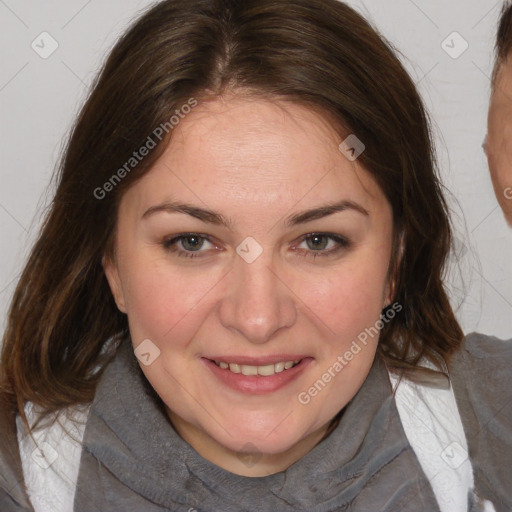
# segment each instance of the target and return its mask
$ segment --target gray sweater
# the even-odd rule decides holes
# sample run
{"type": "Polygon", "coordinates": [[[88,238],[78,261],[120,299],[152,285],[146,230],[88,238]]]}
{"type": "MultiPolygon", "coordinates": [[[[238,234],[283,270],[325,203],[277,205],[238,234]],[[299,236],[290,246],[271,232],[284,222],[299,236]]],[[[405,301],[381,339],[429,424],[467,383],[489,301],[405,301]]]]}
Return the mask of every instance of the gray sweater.
{"type": "MultiPolygon", "coordinates": [[[[383,361],[377,356],[365,383],[347,407],[337,428],[308,454],[285,471],[265,477],[251,478],[234,475],[207,461],[177,435],[162,409],[160,402],[142,374],[128,340],[120,348],[116,357],[102,376],[87,422],[75,498],[74,512],[96,511],[151,512],[167,510],[188,512],[217,511],[285,512],[294,511],[324,512],[343,510],[357,512],[439,511],[432,489],[402,428],[383,361]]],[[[468,443],[469,454],[474,470],[476,491],[479,496],[492,502],[498,512],[512,511],[512,340],[504,342],[495,338],[474,334],[467,337],[463,346],[454,356],[449,366],[450,376],[468,443]]],[[[13,417],[5,413],[0,417],[0,512],[32,511],[23,486],[13,417]]],[[[477,500],[470,495],[470,511],[480,510],[477,500]]]]}

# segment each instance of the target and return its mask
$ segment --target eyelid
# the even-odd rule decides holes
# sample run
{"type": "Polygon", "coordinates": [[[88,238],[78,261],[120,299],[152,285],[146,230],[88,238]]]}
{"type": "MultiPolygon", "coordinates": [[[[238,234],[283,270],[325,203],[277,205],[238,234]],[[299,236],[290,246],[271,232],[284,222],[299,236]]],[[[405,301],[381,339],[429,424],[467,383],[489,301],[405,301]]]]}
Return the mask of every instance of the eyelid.
{"type": "Polygon", "coordinates": [[[315,236],[319,236],[326,237],[334,241],[337,245],[333,248],[326,250],[320,250],[316,251],[307,249],[298,249],[299,251],[303,251],[306,253],[305,256],[311,256],[315,258],[319,256],[329,256],[334,255],[344,249],[348,249],[352,244],[348,238],[341,235],[327,232],[313,232],[302,236],[299,241],[299,245],[300,244],[315,236]]]}
{"type": "MultiPolygon", "coordinates": [[[[292,250],[303,254],[303,257],[311,257],[315,258],[319,256],[327,257],[336,254],[342,250],[347,249],[351,246],[351,242],[348,238],[341,235],[327,232],[313,232],[302,235],[296,244],[293,246],[292,250]],[[315,236],[326,237],[338,244],[333,248],[325,250],[299,249],[295,246],[299,245],[315,236]]],[[[162,244],[165,249],[179,257],[188,258],[192,259],[206,257],[201,254],[209,251],[187,251],[182,249],[176,248],[177,244],[182,240],[188,237],[197,237],[214,245],[216,250],[219,250],[218,245],[214,243],[210,236],[205,234],[193,232],[183,233],[174,235],[163,240],[162,244]]]]}
{"type": "MultiPolygon", "coordinates": [[[[179,241],[188,237],[196,237],[204,240],[214,245],[216,245],[213,240],[211,236],[202,233],[196,232],[190,232],[186,233],[182,233],[176,234],[165,238],[162,242],[163,247],[169,247],[179,242],[179,241]]],[[[186,252],[192,252],[191,250],[186,252]]]]}

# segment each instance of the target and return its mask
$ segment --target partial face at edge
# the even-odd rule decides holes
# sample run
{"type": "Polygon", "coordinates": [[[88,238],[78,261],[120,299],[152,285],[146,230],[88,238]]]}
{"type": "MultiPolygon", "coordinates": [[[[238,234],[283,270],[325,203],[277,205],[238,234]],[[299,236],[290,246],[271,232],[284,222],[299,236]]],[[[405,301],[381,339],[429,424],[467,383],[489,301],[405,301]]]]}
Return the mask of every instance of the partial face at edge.
{"type": "Polygon", "coordinates": [[[179,421],[182,438],[188,431],[204,438],[196,443],[217,444],[235,452],[251,442],[261,453],[276,454],[289,450],[306,437],[324,427],[354,396],[368,375],[379,340],[371,335],[358,353],[313,397],[307,391],[342,357],[364,330],[377,324],[382,308],[389,304],[388,270],[392,246],[393,223],[391,206],[371,176],[356,162],[351,162],[337,149],[341,139],[321,116],[299,105],[231,97],[200,104],[175,128],[171,143],[152,169],[124,195],[119,208],[115,263],[106,263],[106,273],[119,308],[127,314],[134,348],[148,338],[160,351],[160,356],[142,370],[169,410],[174,424],[179,421]],[[217,367],[212,361],[264,363],[298,358],[302,365],[269,377],[238,377],[234,372],[224,379],[218,373],[231,371],[217,367]],[[171,202],[188,204],[220,213],[228,225],[215,224],[161,206],[171,202]],[[305,222],[285,223],[296,213],[346,201],[346,209],[305,222]],[[294,372],[294,378],[254,388],[247,379],[275,379],[287,371],[294,372]],[[183,233],[194,233],[188,238],[172,241],[183,233]]]}
{"type": "Polygon", "coordinates": [[[495,89],[492,95],[490,105],[488,117],[488,133],[486,141],[486,151],[491,176],[496,197],[510,226],[512,227],[512,62],[509,58],[502,64],[496,80],[495,89]]]}

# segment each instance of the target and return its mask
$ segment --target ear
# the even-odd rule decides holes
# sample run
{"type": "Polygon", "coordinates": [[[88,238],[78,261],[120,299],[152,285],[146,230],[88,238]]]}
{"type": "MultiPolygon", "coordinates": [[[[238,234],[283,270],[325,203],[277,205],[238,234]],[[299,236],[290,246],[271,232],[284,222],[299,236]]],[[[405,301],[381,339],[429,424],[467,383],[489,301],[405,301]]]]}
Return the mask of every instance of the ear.
{"type": "Polygon", "coordinates": [[[102,264],[105,274],[107,280],[111,291],[117,306],[120,311],[126,314],[127,312],[125,302],[124,294],[122,289],[121,282],[119,275],[118,269],[116,264],[111,257],[103,256],[102,260],[102,264]]]}
{"type": "Polygon", "coordinates": [[[386,285],[383,300],[383,304],[382,309],[384,309],[390,306],[393,300],[393,299],[395,292],[395,287],[394,276],[390,275],[388,279],[388,281],[386,285]]]}
{"type": "Polygon", "coordinates": [[[393,266],[394,267],[390,269],[387,283],[385,288],[383,304],[383,309],[391,305],[394,300],[396,295],[397,289],[398,272],[402,261],[405,245],[403,232],[398,235],[397,252],[394,258],[393,266]]]}

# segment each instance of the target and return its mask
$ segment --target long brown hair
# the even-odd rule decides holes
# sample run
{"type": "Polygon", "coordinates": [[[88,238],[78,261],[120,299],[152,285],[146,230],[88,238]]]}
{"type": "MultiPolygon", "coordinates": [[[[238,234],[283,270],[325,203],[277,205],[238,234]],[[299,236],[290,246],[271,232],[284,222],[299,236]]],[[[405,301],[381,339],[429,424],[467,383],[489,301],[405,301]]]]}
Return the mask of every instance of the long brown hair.
{"type": "Polygon", "coordinates": [[[118,203],[124,192],[147,172],[165,148],[173,131],[161,139],[146,157],[129,168],[125,165],[158,127],[169,123],[171,117],[193,98],[215,97],[231,90],[241,90],[265,97],[289,100],[322,111],[340,130],[340,141],[352,132],[367,146],[359,161],[374,176],[393,208],[395,242],[391,266],[396,300],[403,310],[382,328],[379,349],[391,365],[413,368],[421,355],[431,358],[438,354],[447,359],[464,338],[455,318],[441,280],[450,242],[450,226],[445,202],[439,182],[428,119],[417,90],[389,43],[361,16],[339,0],[167,0],[154,5],[136,21],[115,46],[99,74],[72,131],[57,174],[57,190],[41,232],[17,286],[10,309],[1,358],[1,390],[25,420],[23,405],[30,400],[49,413],[73,404],[92,402],[101,371],[97,371],[106,341],[128,335],[127,319],[116,307],[103,272],[102,257],[112,255],[118,203]],[[114,174],[123,179],[113,181],[114,174]]]}

